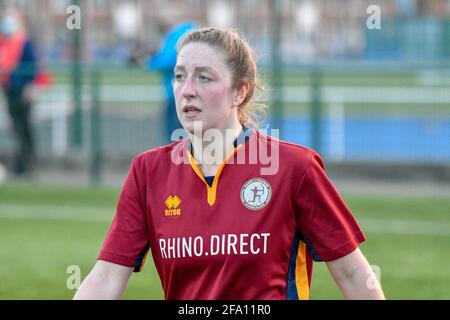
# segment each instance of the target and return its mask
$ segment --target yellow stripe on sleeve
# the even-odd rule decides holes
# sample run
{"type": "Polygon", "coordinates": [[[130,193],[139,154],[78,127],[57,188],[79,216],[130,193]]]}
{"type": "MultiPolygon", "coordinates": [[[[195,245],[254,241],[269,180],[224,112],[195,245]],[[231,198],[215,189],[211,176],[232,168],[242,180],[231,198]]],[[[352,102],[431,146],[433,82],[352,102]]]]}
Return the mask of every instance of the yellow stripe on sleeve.
{"type": "Polygon", "coordinates": [[[309,285],[307,268],[306,257],[306,246],[304,242],[300,242],[300,243],[296,260],[296,283],[298,296],[300,300],[309,300],[309,285]]]}

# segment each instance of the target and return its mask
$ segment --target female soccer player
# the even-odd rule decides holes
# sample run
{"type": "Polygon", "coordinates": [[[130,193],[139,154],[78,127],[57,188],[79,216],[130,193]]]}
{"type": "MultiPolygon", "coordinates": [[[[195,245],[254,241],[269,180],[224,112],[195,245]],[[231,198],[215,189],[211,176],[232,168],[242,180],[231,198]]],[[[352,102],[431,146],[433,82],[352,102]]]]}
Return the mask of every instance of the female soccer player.
{"type": "Polygon", "coordinates": [[[252,97],[257,84],[257,70],[252,50],[237,32],[210,28],[192,30],[179,41],[174,83],[177,113],[181,123],[189,135],[186,139],[142,153],[134,159],[120,195],[114,220],[98,257],[98,261],[75,295],[75,299],[115,299],[120,297],[133,271],[140,271],[149,250],[159,274],[166,299],[309,299],[313,261],[325,261],[333,277],[345,297],[351,299],[384,299],[383,293],[368,263],[358,247],[365,238],[353,216],[326,176],[321,158],[314,151],[264,135],[251,125],[253,121],[252,97]]]}

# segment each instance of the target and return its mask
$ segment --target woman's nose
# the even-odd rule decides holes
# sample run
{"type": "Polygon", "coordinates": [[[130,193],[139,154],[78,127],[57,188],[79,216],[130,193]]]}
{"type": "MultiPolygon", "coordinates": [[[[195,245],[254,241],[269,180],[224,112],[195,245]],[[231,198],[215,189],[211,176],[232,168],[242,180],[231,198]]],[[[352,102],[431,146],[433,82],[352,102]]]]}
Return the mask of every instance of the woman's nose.
{"type": "Polygon", "coordinates": [[[193,82],[192,78],[188,77],[184,83],[184,85],[182,91],[183,96],[188,97],[192,97],[196,95],[195,87],[193,82]]]}

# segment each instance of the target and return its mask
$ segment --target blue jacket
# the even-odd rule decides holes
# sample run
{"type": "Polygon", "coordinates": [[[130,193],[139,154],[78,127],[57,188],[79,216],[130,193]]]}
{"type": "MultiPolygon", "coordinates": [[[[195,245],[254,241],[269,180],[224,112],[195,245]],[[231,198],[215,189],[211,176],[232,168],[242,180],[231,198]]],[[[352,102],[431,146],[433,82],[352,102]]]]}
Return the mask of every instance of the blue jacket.
{"type": "Polygon", "coordinates": [[[22,90],[23,88],[34,80],[38,72],[38,67],[35,54],[34,53],[34,49],[31,41],[27,40],[24,46],[20,60],[17,66],[11,73],[9,76],[9,87],[11,90],[18,91],[22,90]]]}
{"type": "Polygon", "coordinates": [[[164,85],[167,95],[167,99],[174,99],[172,84],[173,76],[173,70],[175,66],[176,62],[176,46],[178,41],[184,34],[190,30],[199,27],[195,23],[187,22],[176,25],[167,34],[164,39],[163,44],[157,54],[149,58],[147,62],[147,68],[151,70],[155,70],[161,72],[163,77],[164,85]]]}

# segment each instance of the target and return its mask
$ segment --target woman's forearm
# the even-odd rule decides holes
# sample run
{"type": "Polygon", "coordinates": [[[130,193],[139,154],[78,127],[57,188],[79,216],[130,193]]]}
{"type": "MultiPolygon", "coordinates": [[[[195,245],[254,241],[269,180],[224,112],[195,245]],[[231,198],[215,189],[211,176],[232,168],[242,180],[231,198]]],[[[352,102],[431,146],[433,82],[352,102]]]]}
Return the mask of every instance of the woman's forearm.
{"type": "Polygon", "coordinates": [[[98,261],[96,265],[85,279],[76,293],[73,300],[112,300],[120,298],[126,287],[130,276],[132,272],[132,268],[129,268],[112,264],[104,261],[98,261]]]}
{"type": "Polygon", "coordinates": [[[363,300],[368,299],[384,299],[384,295],[380,284],[371,267],[358,247],[356,250],[345,256],[333,261],[328,261],[327,265],[335,281],[346,299],[359,299],[363,300]]]}
{"type": "Polygon", "coordinates": [[[346,277],[342,278],[338,281],[336,281],[342,293],[346,299],[355,300],[376,300],[385,299],[384,294],[377,278],[370,266],[368,265],[363,265],[354,271],[354,272],[350,277],[346,277]]]}

